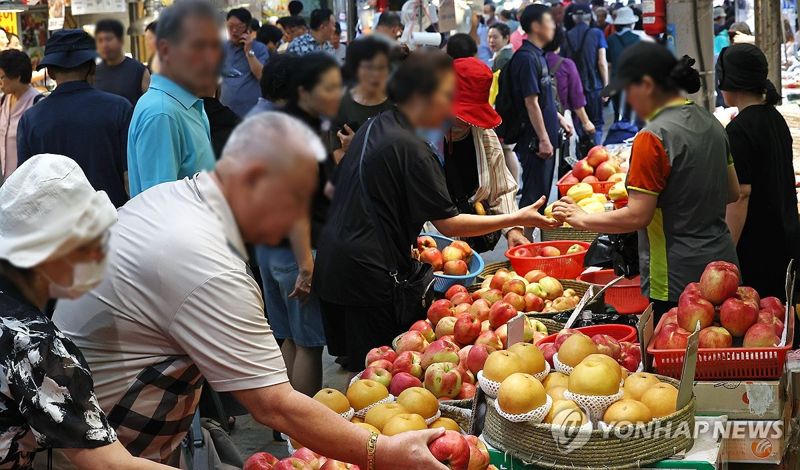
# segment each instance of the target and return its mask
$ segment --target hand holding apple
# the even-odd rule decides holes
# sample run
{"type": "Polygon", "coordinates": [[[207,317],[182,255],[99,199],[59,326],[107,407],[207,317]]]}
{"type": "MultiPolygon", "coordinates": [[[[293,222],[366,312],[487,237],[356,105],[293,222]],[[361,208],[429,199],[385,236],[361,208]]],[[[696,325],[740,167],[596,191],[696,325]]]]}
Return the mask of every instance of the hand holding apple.
{"type": "Polygon", "coordinates": [[[467,470],[470,459],[470,445],[460,433],[452,431],[445,431],[445,433],[430,443],[429,448],[433,456],[439,461],[443,463],[451,470],[467,470]]]}

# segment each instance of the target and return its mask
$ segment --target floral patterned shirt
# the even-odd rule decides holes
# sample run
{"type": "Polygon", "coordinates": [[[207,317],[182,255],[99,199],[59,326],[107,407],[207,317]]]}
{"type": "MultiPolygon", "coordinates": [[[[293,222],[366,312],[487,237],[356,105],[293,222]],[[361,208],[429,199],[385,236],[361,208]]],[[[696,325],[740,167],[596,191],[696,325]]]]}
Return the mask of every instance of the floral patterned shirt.
{"type": "Polygon", "coordinates": [[[314,38],[310,33],[306,33],[300,36],[299,36],[292,41],[289,46],[287,52],[292,54],[301,55],[305,55],[317,52],[327,52],[334,56],[335,52],[331,44],[327,41],[321,45],[314,38]]]}
{"type": "Polygon", "coordinates": [[[90,370],[79,349],[38,309],[27,301],[9,281],[0,276],[0,469],[30,469],[34,452],[50,448],[97,448],[116,442],[116,435],[99,406],[93,390],[93,382],[90,370]]]}

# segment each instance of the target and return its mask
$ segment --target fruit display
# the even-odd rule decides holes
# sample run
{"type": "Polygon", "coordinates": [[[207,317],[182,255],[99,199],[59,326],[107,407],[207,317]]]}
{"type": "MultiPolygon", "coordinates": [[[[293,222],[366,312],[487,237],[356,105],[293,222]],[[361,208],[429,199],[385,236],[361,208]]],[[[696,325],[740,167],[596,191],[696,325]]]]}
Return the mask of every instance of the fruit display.
{"type": "MultiPolygon", "coordinates": [[[[518,312],[532,312],[551,313],[573,309],[581,299],[573,289],[565,289],[560,281],[539,270],[532,270],[522,276],[505,268],[501,268],[492,276],[484,280],[479,289],[471,294],[474,301],[473,306],[482,300],[489,306],[489,313],[494,312],[494,317],[503,317],[503,310],[506,306],[494,306],[499,302],[510,305],[518,312]]],[[[546,330],[536,329],[546,334],[546,330]]],[[[507,311],[504,316],[509,316],[507,311]]],[[[484,304],[480,303],[478,308],[484,304]]]]}
{"type": "Polygon", "coordinates": [[[250,456],[244,463],[243,470],[358,470],[360,466],[346,463],[324,457],[314,452],[307,448],[301,448],[294,451],[292,455],[286,458],[280,460],[268,452],[258,452],[250,456]]]}
{"type": "Polygon", "coordinates": [[[609,358],[617,363],[629,372],[636,372],[641,364],[641,349],[638,344],[626,341],[619,341],[608,334],[596,334],[590,337],[585,334],[579,329],[564,329],[557,334],[554,342],[541,344],[539,346],[543,352],[545,359],[550,363],[551,367],[556,367],[554,358],[557,353],[558,363],[573,369],[586,358],[592,355],[602,355],[609,358]]]}
{"type": "Polygon", "coordinates": [[[474,254],[472,249],[467,242],[456,240],[452,242],[442,250],[438,249],[437,244],[433,237],[426,235],[422,235],[417,238],[416,249],[412,251],[413,255],[420,261],[431,265],[435,273],[440,274],[458,276],[464,276],[469,274],[469,264],[474,254]]]}
{"type": "Polygon", "coordinates": [[[709,264],[705,269],[698,283],[690,283],[681,295],[677,307],[664,314],[655,332],[651,345],[656,350],[685,349],[690,335],[699,323],[700,329],[698,346],[702,349],[716,349],[737,347],[754,348],[775,347],[779,343],[785,327],[785,308],[779,299],[772,297],[762,299],[753,288],[740,286],[740,274],[736,265],[718,260],[709,264]]]}
{"type": "Polygon", "coordinates": [[[595,191],[604,194],[608,192],[609,185],[601,183],[611,183],[624,182],[626,176],[622,169],[622,162],[620,158],[612,156],[606,148],[602,146],[596,146],[591,149],[585,158],[578,161],[573,165],[571,172],[567,173],[558,183],[559,189],[562,195],[567,195],[567,191],[580,183],[585,183],[595,186],[595,191]]]}

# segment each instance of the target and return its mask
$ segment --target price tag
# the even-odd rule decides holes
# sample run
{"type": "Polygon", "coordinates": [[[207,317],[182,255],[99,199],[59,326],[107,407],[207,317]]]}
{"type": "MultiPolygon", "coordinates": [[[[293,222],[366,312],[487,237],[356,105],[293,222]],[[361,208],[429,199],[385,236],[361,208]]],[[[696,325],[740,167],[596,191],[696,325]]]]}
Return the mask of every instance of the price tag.
{"type": "Polygon", "coordinates": [[[565,325],[565,329],[571,328],[575,322],[585,306],[588,302],[594,295],[594,291],[593,286],[590,285],[580,302],[578,303],[565,325]]]}
{"type": "Polygon", "coordinates": [[[507,348],[514,344],[519,343],[524,341],[524,326],[526,319],[524,314],[519,314],[507,323],[507,348]]]}

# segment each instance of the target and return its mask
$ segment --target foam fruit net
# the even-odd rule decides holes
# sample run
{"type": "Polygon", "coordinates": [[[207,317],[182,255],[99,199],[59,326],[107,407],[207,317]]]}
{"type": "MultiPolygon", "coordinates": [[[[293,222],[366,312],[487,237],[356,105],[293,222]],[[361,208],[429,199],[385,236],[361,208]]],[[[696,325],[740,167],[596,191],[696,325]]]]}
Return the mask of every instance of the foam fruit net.
{"type": "Polygon", "coordinates": [[[590,420],[594,423],[601,421],[606,410],[609,406],[623,398],[623,391],[621,390],[613,395],[602,395],[594,396],[578,394],[567,391],[563,394],[565,398],[574,402],[589,412],[590,420]]]}
{"type": "Polygon", "coordinates": [[[486,395],[492,398],[496,398],[500,387],[500,383],[488,379],[484,377],[482,370],[478,372],[478,382],[480,387],[486,395]]]}
{"type": "Polygon", "coordinates": [[[547,361],[545,361],[545,368],[543,371],[533,375],[536,379],[540,381],[540,382],[544,380],[551,371],[551,367],[547,361]]]}
{"type": "Polygon", "coordinates": [[[555,353],[553,357],[553,361],[556,371],[560,372],[566,375],[570,375],[574,368],[565,364],[561,363],[558,358],[558,353],[555,353]]]}
{"type": "Polygon", "coordinates": [[[345,420],[350,421],[351,421],[355,413],[353,408],[352,407],[347,411],[345,412],[340,414],[345,420]]]}
{"type": "Polygon", "coordinates": [[[374,403],[360,410],[355,411],[355,416],[363,419],[369,410],[378,405],[386,403],[391,403],[395,401],[395,397],[390,394],[385,398],[374,403]]]}
{"type": "Polygon", "coordinates": [[[436,414],[433,416],[429,418],[425,419],[426,425],[430,426],[431,424],[441,417],[441,411],[439,410],[437,410],[436,414]]]}
{"type": "Polygon", "coordinates": [[[552,407],[552,398],[547,394],[545,404],[526,413],[522,414],[511,414],[504,411],[500,408],[499,400],[495,400],[494,406],[499,415],[510,422],[516,423],[531,422],[536,424],[541,423],[552,407]]]}

